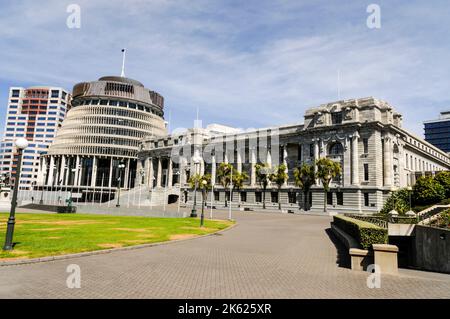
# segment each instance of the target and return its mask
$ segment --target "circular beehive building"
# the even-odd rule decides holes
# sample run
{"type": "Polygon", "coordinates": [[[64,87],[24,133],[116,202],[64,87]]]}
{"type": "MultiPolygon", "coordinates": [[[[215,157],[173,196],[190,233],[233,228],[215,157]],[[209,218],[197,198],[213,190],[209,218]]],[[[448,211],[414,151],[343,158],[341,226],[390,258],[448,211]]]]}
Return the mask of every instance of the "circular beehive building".
{"type": "Polygon", "coordinates": [[[65,189],[69,188],[75,192],[81,193],[84,200],[105,200],[104,195],[100,199],[98,189],[113,191],[119,186],[126,189],[133,188],[136,178],[137,156],[140,140],[152,136],[162,136],[167,134],[164,118],[164,98],[159,94],[144,87],[143,83],[124,77],[108,76],[101,78],[97,81],[79,83],[74,86],[72,106],[56,136],[55,140],[48,150],[47,154],[41,157],[38,185],[47,189],[65,189]]]}

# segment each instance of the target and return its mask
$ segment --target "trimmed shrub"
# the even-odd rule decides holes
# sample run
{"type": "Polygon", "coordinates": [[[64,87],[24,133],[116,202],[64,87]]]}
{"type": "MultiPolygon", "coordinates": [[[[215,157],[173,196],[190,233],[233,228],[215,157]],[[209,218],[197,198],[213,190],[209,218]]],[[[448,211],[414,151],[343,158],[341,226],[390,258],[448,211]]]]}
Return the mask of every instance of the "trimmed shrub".
{"type": "Polygon", "coordinates": [[[362,248],[367,249],[371,249],[373,244],[386,244],[388,241],[388,230],[374,224],[341,215],[336,215],[333,217],[333,221],[336,226],[358,241],[362,248]]]}

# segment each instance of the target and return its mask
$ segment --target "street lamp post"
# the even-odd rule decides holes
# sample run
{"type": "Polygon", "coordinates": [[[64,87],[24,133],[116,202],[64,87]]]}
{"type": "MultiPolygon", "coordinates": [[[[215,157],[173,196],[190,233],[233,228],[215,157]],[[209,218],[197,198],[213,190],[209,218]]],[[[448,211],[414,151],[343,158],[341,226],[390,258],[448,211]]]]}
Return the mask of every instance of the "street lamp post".
{"type": "Polygon", "coordinates": [[[24,149],[28,147],[28,142],[25,138],[20,138],[15,141],[15,145],[18,151],[18,160],[15,177],[14,187],[11,205],[10,215],[7,224],[7,230],[6,234],[5,243],[3,250],[13,250],[13,237],[15,222],[15,211],[17,204],[17,196],[18,192],[21,169],[22,154],[24,149]]]}
{"type": "MultiPolygon", "coordinates": [[[[195,180],[194,191],[194,200],[193,209],[192,209],[190,217],[197,217],[196,206],[196,199],[197,187],[197,183],[195,180]]],[[[198,157],[194,156],[194,158],[193,158],[195,170],[194,175],[197,174],[198,170],[197,169],[197,165],[201,164],[200,163],[200,159],[198,157]]]]}
{"type": "Polygon", "coordinates": [[[204,212],[205,202],[203,202],[207,200],[205,198],[207,183],[209,183],[205,180],[202,181],[203,186],[202,191],[202,198],[203,196],[202,204],[201,217],[200,226],[203,227],[204,225],[204,212]]]}
{"type": "Polygon", "coordinates": [[[230,191],[229,189],[230,195],[229,212],[229,219],[231,222],[232,218],[232,199],[233,181],[233,167],[231,167],[230,176],[230,191]]]}
{"type": "Polygon", "coordinates": [[[125,166],[125,164],[121,163],[118,166],[119,170],[118,187],[118,194],[116,207],[120,207],[120,196],[121,186],[122,170],[125,166]]]}

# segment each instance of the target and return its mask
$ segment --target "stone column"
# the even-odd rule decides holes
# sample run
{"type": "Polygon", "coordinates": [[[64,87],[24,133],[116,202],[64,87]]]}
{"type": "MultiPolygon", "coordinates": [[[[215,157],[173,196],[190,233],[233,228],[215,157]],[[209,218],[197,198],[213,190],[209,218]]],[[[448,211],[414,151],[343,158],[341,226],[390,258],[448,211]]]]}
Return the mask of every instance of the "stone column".
{"type": "Polygon", "coordinates": [[[272,166],[272,162],[271,151],[268,149],[267,151],[266,162],[269,168],[273,167],[272,166]]]}
{"type": "Polygon", "coordinates": [[[155,186],[160,187],[161,187],[162,171],[162,166],[161,157],[158,157],[158,161],[157,174],[157,185],[155,186]]]}
{"type": "Polygon", "coordinates": [[[79,180],[80,170],[80,158],[77,154],[76,159],[76,163],[75,168],[76,168],[74,180],[74,185],[77,186],[79,185],[78,180],[79,180]]]}
{"type": "Polygon", "coordinates": [[[65,185],[66,181],[65,176],[66,178],[65,174],[66,170],[65,169],[66,163],[66,159],[64,155],[62,155],[61,158],[61,163],[59,175],[60,175],[61,185],[65,185]]]}
{"type": "Polygon", "coordinates": [[[180,159],[180,187],[185,185],[186,183],[187,178],[186,169],[187,165],[185,158],[181,158],[183,159],[180,159]]]}
{"type": "Polygon", "coordinates": [[[113,160],[114,162],[113,158],[110,158],[110,165],[109,176],[109,180],[108,187],[111,188],[112,184],[112,180],[113,164],[113,160]]]}
{"type": "Polygon", "coordinates": [[[256,171],[255,167],[256,161],[256,150],[253,146],[250,150],[250,156],[251,174],[251,181],[250,185],[251,187],[255,187],[256,185],[256,171]]]}
{"type": "Polygon", "coordinates": [[[359,135],[357,131],[352,137],[352,184],[354,185],[358,185],[360,184],[359,177],[359,149],[358,145],[359,135]]]}
{"type": "Polygon", "coordinates": [[[66,165],[67,167],[65,173],[65,183],[63,184],[68,185],[69,183],[69,179],[70,173],[71,173],[69,164],[70,162],[70,158],[69,156],[66,160],[66,165]]]}
{"type": "MultiPolygon", "coordinates": [[[[283,165],[285,165],[286,169],[285,168],[285,173],[288,174],[288,163],[287,158],[288,160],[287,144],[283,145],[283,165]]],[[[287,179],[284,183],[284,186],[287,186],[287,179]]]]}
{"type": "Polygon", "coordinates": [[[95,187],[96,186],[97,170],[97,157],[95,156],[93,156],[92,163],[92,167],[91,182],[90,180],[91,187],[95,187]]]}
{"type": "Polygon", "coordinates": [[[408,183],[406,174],[405,169],[406,164],[405,161],[405,154],[403,145],[400,142],[398,146],[399,148],[399,162],[398,160],[399,165],[398,169],[399,173],[399,177],[400,187],[406,187],[408,183]]]}
{"type": "Polygon", "coordinates": [[[148,158],[147,176],[147,185],[151,188],[153,188],[154,170],[153,169],[153,160],[152,158],[148,158]]]}
{"type": "MultiPolygon", "coordinates": [[[[122,177],[124,180],[123,184],[123,188],[127,188],[126,189],[130,188],[131,183],[130,178],[130,159],[125,159],[125,171],[121,173],[123,174],[122,177]]],[[[140,174],[138,170],[136,172],[136,180],[137,178],[140,182],[140,174]]],[[[137,183],[135,180],[135,187],[137,183]]]]}
{"type": "Polygon", "coordinates": [[[54,177],[54,167],[55,163],[54,156],[50,156],[50,165],[49,170],[48,183],[51,187],[53,185],[54,177]]]}
{"type": "Polygon", "coordinates": [[[390,137],[386,136],[384,139],[384,163],[383,167],[384,173],[384,186],[388,187],[392,186],[392,173],[393,169],[392,164],[392,142],[390,137]]]}
{"type": "Polygon", "coordinates": [[[216,182],[216,156],[214,155],[212,155],[211,160],[211,166],[212,164],[211,173],[211,184],[214,186],[216,182]]]}
{"type": "Polygon", "coordinates": [[[172,160],[169,156],[168,163],[168,187],[172,187],[173,179],[173,165],[172,160]]]}
{"type": "Polygon", "coordinates": [[[241,151],[242,150],[238,149],[237,154],[237,170],[240,174],[242,171],[242,164],[241,151]]]}
{"type": "MultiPolygon", "coordinates": [[[[319,139],[314,139],[314,169],[317,174],[317,165],[315,163],[319,158],[319,139]]],[[[320,180],[318,177],[316,180],[316,184],[319,185],[320,185],[320,180]]],[[[312,194],[311,195],[312,197],[312,194]]]]}

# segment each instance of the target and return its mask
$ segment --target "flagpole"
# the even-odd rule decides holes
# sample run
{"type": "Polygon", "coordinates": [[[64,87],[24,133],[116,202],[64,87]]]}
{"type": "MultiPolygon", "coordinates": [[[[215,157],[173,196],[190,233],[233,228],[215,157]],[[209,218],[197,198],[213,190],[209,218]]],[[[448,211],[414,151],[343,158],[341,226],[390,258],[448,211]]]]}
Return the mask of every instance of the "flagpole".
{"type": "Polygon", "coordinates": [[[123,57],[122,66],[121,77],[125,77],[125,65],[126,53],[126,49],[124,49],[126,48],[122,49],[123,57]]]}

